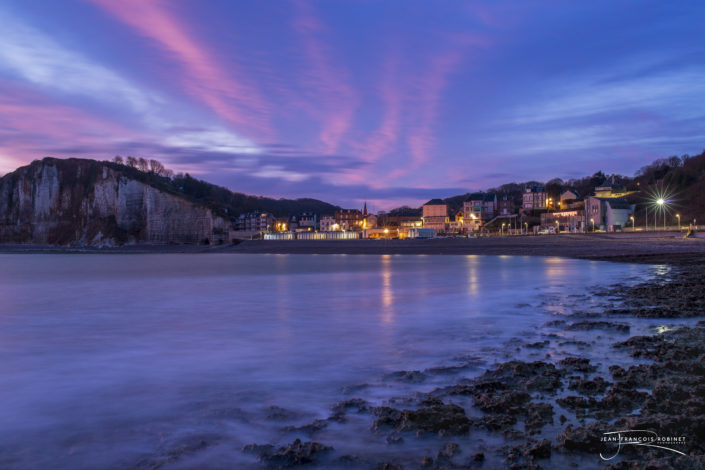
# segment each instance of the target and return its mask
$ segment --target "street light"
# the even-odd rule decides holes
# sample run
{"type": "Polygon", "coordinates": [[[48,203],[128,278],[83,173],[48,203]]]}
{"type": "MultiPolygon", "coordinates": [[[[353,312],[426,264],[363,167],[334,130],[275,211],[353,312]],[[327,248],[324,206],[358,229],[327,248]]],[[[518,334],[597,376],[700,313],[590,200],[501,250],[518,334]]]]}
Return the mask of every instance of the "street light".
{"type": "MultiPolygon", "coordinates": [[[[658,198],[656,202],[661,210],[663,211],[664,215],[664,225],[663,223],[664,230],[665,232],[666,222],[666,215],[664,205],[666,201],[662,198],[658,198]]],[[[656,225],[656,217],[655,219],[655,227],[656,225]]]]}
{"type": "Polygon", "coordinates": [[[526,228],[526,233],[528,236],[528,222],[525,222],[524,224],[526,228]]]}
{"type": "Polygon", "coordinates": [[[680,216],[679,214],[676,214],[676,217],[678,221],[678,231],[680,232],[681,229],[680,216]]]}
{"type": "Polygon", "coordinates": [[[503,237],[504,226],[505,228],[506,223],[502,223],[501,234],[503,237]]]}
{"type": "Polygon", "coordinates": [[[594,218],[591,218],[590,220],[592,224],[592,230],[594,233],[595,229],[595,225],[594,218]]]}
{"type": "Polygon", "coordinates": [[[559,221],[557,220],[555,221],[556,225],[556,232],[559,233],[560,233],[560,228],[559,221]]]}
{"type": "Polygon", "coordinates": [[[634,216],[630,216],[630,220],[632,221],[632,228],[633,230],[631,231],[635,231],[635,226],[634,228],[635,221],[634,216]]]}

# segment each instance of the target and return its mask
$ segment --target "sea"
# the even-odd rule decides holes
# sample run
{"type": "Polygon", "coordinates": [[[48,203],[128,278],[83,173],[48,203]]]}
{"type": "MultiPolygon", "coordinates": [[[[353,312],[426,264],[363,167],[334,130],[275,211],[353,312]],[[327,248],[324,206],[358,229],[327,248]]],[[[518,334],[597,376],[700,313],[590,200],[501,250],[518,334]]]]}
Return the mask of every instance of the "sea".
{"type": "MultiPolygon", "coordinates": [[[[264,468],[256,453],[242,451],[249,444],[286,446],[298,438],[334,447],[320,468],[334,468],[344,455],[351,469],[382,461],[400,462],[435,452],[444,440],[409,437],[394,446],[372,428],[373,416],[358,412],[345,421],[328,420],[336,403],[358,397],[373,406],[391,404],[402,408],[404,398],[480,374],[498,363],[512,359],[543,360],[576,352],[553,345],[540,349],[522,346],[569,333],[551,330],[549,322],[578,311],[600,310],[606,299],[594,293],[613,285],[634,283],[659,274],[664,267],[545,257],[426,255],[297,255],[208,253],[203,254],[0,254],[0,469],[225,468],[264,468]],[[424,380],[398,380],[401,371],[420,371],[424,380]]],[[[470,448],[486,446],[494,437],[474,435],[454,440],[470,448]]]]}

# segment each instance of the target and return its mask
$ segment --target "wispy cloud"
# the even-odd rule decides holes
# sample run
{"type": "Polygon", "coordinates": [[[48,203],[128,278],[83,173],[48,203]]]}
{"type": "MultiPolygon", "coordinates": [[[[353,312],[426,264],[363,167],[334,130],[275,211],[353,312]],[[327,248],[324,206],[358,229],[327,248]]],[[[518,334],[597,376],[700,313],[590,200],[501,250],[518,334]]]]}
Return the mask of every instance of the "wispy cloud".
{"type": "Polygon", "coordinates": [[[117,19],[131,26],[142,35],[153,40],[182,64],[185,73],[178,79],[189,94],[204,103],[225,120],[236,126],[236,130],[255,132],[258,137],[265,138],[273,136],[270,124],[271,106],[256,87],[234,66],[229,67],[227,71],[222,68],[222,62],[190,33],[185,22],[172,11],[173,4],[149,1],[133,0],[124,0],[117,2],[106,0],[89,0],[103,8],[117,19]]]}
{"type": "Polygon", "coordinates": [[[293,25],[295,29],[299,34],[309,66],[302,72],[301,79],[303,86],[307,90],[322,128],[319,138],[325,152],[337,152],[341,140],[351,127],[358,101],[357,93],[349,83],[350,77],[341,65],[334,65],[333,53],[319,36],[327,32],[325,26],[319,21],[309,1],[295,0],[294,4],[296,12],[293,25]]]}
{"type": "Polygon", "coordinates": [[[163,102],[157,94],[147,92],[108,68],[93,61],[89,58],[63,46],[41,31],[26,24],[20,19],[0,9],[0,40],[3,44],[0,48],[0,69],[50,92],[58,92],[69,95],[86,97],[91,100],[123,108],[127,105],[133,112],[140,114],[151,113],[152,108],[163,102]]]}

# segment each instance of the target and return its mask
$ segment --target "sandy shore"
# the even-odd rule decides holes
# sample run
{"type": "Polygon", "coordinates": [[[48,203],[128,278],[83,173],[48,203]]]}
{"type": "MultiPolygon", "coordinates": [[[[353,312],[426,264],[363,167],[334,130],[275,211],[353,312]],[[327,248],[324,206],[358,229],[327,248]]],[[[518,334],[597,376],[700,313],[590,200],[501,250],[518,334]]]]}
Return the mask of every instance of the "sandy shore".
{"type": "Polygon", "coordinates": [[[696,237],[684,239],[676,232],[659,233],[571,234],[532,236],[473,238],[439,238],[424,240],[306,240],[278,241],[246,240],[236,244],[217,246],[173,245],[130,245],[115,247],[68,247],[45,245],[0,245],[0,253],[95,253],[118,254],[159,253],[236,253],[301,254],[440,255],[500,255],[523,256],[554,256],[574,258],[634,262],[682,264],[687,259],[705,257],[705,233],[699,233],[696,237]]]}
{"type": "Polygon", "coordinates": [[[317,254],[375,254],[480,255],[546,256],[555,256],[592,259],[618,259],[627,257],[632,261],[646,260],[651,258],[695,256],[705,255],[705,238],[696,237],[685,240],[677,233],[645,234],[624,234],[602,234],[578,235],[566,234],[559,235],[476,238],[440,238],[424,240],[355,240],[333,241],[245,241],[224,251],[236,253],[286,253],[317,254]]]}

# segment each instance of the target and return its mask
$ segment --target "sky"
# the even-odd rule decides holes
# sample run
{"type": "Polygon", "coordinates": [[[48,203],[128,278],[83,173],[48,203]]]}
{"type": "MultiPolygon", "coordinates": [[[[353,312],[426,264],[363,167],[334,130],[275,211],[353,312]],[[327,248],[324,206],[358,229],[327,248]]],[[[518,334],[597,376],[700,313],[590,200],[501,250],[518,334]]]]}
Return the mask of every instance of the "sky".
{"type": "Polygon", "coordinates": [[[705,1],[489,1],[485,2],[406,0],[250,0],[168,1],[134,0],[5,0],[0,3],[0,175],[44,156],[112,159],[116,154],[159,159],[168,167],[240,192],[277,197],[313,197],[354,209],[366,201],[374,211],[405,205],[417,206],[430,198],[447,197],[511,182],[581,177],[599,171],[629,175],[658,157],[700,153],[705,147],[705,1]]]}

